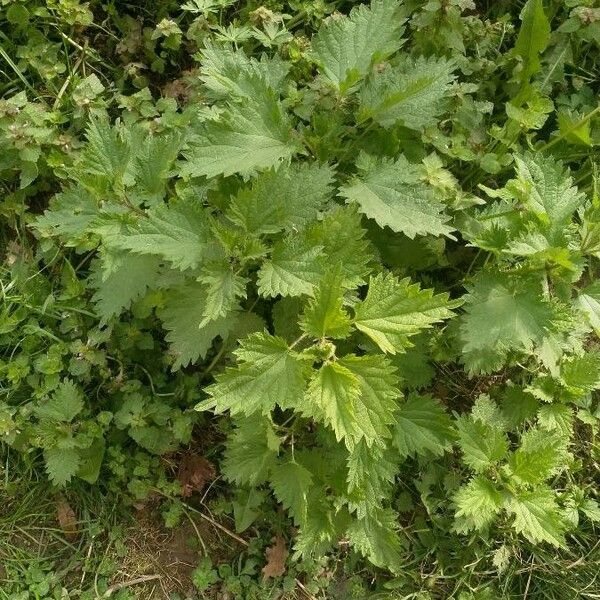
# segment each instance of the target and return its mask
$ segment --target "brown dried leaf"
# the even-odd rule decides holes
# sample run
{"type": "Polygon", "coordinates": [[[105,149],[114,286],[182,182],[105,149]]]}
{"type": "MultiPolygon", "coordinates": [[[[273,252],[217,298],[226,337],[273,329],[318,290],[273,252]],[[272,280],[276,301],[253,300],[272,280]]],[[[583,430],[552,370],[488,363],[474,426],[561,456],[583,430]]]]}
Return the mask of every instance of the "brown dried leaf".
{"type": "Polygon", "coordinates": [[[185,454],[180,462],[177,477],[182,489],[182,497],[189,497],[195,492],[201,492],[207,483],[214,478],[216,474],[214,466],[208,460],[201,456],[193,454],[185,454]]]}
{"type": "Polygon", "coordinates": [[[272,546],[266,549],[265,555],[268,563],[262,569],[263,578],[265,579],[282,576],[285,572],[285,563],[288,555],[288,551],[286,547],[284,538],[279,533],[272,541],[274,542],[272,546]]]}
{"type": "Polygon", "coordinates": [[[65,498],[58,500],[57,507],[57,521],[66,539],[70,541],[76,540],[78,536],[78,524],[76,514],[65,498]]]}

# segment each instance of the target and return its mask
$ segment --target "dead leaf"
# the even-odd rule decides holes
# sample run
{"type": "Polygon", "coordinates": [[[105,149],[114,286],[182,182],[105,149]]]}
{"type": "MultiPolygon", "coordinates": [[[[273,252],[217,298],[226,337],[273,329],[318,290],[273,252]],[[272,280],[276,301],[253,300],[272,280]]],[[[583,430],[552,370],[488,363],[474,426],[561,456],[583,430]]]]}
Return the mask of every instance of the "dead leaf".
{"type": "Polygon", "coordinates": [[[278,534],[272,541],[274,542],[272,546],[266,549],[265,554],[268,563],[262,568],[263,579],[282,576],[285,572],[285,562],[288,555],[288,551],[286,547],[284,538],[278,534]]]}
{"type": "Polygon", "coordinates": [[[75,512],[66,500],[63,498],[57,502],[57,521],[66,539],[70,541],[76,540],[78,536],[77,518],[75,512]]]}
{"type": "Polygon", "coordinates": [[[214,478],[216,474],[214,466],[208,460],[201,456],[193,454],[185,454],[180,462],[178,471],[177,478],[181,485],[182,492],[182,497],[190,497],[194,492],[198,493],[202,491],[208,482],[214,478]]]}

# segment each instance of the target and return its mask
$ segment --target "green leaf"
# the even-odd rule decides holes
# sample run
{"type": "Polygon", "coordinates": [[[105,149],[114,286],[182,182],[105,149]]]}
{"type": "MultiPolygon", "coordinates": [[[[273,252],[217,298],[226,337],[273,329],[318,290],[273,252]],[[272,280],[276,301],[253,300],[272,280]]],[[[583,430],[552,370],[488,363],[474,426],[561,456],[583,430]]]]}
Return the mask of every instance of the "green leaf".
{"type": "Polygon", "coordinates": [[[235,500],[232,502],[235,522],[235,532],[241,533],[250,527],[260,515],[259,507],[265,501],[265,493],[253,487],[249,489],[238,489],[235,500]]]}
{"type": "Polygon", "coordinates": [[[370,8],[363,4],[353,8],[348,17],[330,17],[321,27],[312,40],[312,56],[320,66],[320,70],[326,79],[344,94],[357,80],[367,74],[374,63],[379,62],[399,49],[403,41],[401,38],[404,19],[399,16],[400,3],[396,0],[372,0],[370,8]]]}
{"type": "Polygon", "coordinates": [[[168,332],[165,339],[170,345],[170,352],[175,358],[173,371],[194,363],[200,358],[204,359],[216,337],[226,338],[237,322],[235,313],[212,320],[201,326],[205,321],[205,309],[207,297],[204,285],[195,281],[189,280],[167,291],[165,298],[165,305],[158,314],[162,321],[163,326],[168,332]]]}
{"type": "Polygon", "coordinates": [[[289,166],[283,165],[275,171],[271,170],[263,173],[253,180],[251,187],[242,188],[232,200],[227,215],[230,219],[245,229],[248,233],[261,234],[277,233],[282,230],[294,230],[305,225],[309,221],[313,220],[326,203],[331,194],[332,172],[330,168],[313,163],[295,163],[289,166]]]}
{"type": "Polygon", "coordinates": [[[219,413],[229,410],[232,415],[241,413],[247,416],[257,412],[267,414],[278,405],[283,408],[297,407],[301,405],[306,383],[306,364],[300,355],[289,348],[287,342],[281,338],[265,333],[254,333],[242,340],[239,347],[234,353],[239,361],[237,366],[228,368],[216,377],[216,383],[205,389],[211,397],[199,404],[197,410],[213,409],[219,413]]]}
{"type": "Polygon", "coordinates": [[[279,90],[289,70],[290,65],[277,57],[269,58],[264,55],[258,61],[253,57],[248,57],[242,49],[235,49],[228,45],[216,45],[206,37],[205,47],[200,51],[199,56],[201,63],[200,79],[216,98],[223,98],[228,99],[232,96],[247,97],[252,98],[256,91],[256,81],[264,80],[265,84],[273,90],[279,90]]]}
{"type": "Polygon", "coordinates": [[[508,450],[508,443],[504,432],[492,425],[473,420],[463,415],[456,420],[456,425],[458,432],[458,442],[463,454],[463,460],[474,472],[481,472],[494,465],[505,458],[508,450]]]}
{"type": "Polygon", "coordinates": [[[389,226],[394,232],[402,232],[411,239],[418,235],[449,235],[453,229],[445,224],[450,218],[444,211],[444,205],[436,199],[433,189],[422,182],[418,167],[408,162],[401,154],[396,161],[386,158],[376,159],[363,154],[357,163],[361,175],[351,180],[350,184],[340,188],[340,194],[349,202],[357,202],[360,212],[373,219],[382,227],[389,226]]]}
{"type": "Polygon", "coordinates": [[[409,338],[430,327],[436,323],[453,316],[451,309],[456,307],[459,303],[449,301],[448,294],[444,293],[435,295],[432,289],[421,290],[418,283],[411,284],[408,278],[400,280],[388,273],[371,277],[366,298],[355,306],[355,316],[354,323],[357,328],[368,336],[385,352],[393,354],[411,346],[409,338]]]}
{"type": "Polygon", "coordinates": [[[550,39],[550,24],[545,14],[542,0],[527,0],[520,14],[521,24],[518,37],[515,46],[515,52],[523,59],[523,70],[521,74],[521,80],[526,81],[541,68],[539,56],[546,48],[550,39]]]}
{"type": "Polygon", "coordinates": [[[369,447],[363,439],[354,448],[348,457],[348,478],[349,506],[351,511],[356,513],[356,518],[363,518],[382,507],[382,501],[389,496],[391,487],[398,470],[397,465],[391,459],[390,452],[387,452],[379,446],[373,445],[369,447]]]}
{"type": "Polygon", "coordinates": [[[557,547],[565,546],[564,536],[565,524],[560,515],[553,490],[545,487],[539,487],[534,490],[522,492],[510,499],[506,504],[506,510],[514,516],[513,528],[533,543],[547,542],[557,547]]]}
{"type": "Polygon", "coordinates": [[[181,171],[182,176],[205,177],[211,178],[221,174],[227,176],[237,173],[249,175],[259,170],[274,167],[290,159],[300,148],[294,137],[294,133],[290,120],[273,91],[263,86],[252,98],[245,98],[242,103],[231,106],[223,112],[218,121],[207,121],[201,125],[195,136],[191,137],[183,154],[188,161],[182,164],[181,171]]]}
{"type": "Polygon", "coordinates": [[[573,180],[561,162],[550,156],[546,156],[539,152],[525,154],[521,157],[515,157],[519,182],[523,189],[523,200],[526,207],[537,215],[539,219],[548,226],[550,241],[555,242],[559,245],[563,238],[565,225],[569,223],[573,214],[585,201],[585,197],[573,184],[573,180]]]}
{"type": "Polygon", "coordinates": [[[363,122],[371,118],[385,128],[390,128],[398,124],[417,131],[436,123],[438,116],[443,113],[446,107],[449,87],[455,78],[453,74],[454,64],[446,59],[440,58],[411,57],[407,55],[401,58],[396,64],[374,75],[372,79],[365,84],[360,95],[360,106],[358,114],[358,121],[363,122]]]}
{"type": "Polygon", "coordinates": [[[76,474],[79,468],[80,463],[80,459],[78,451],[72,448],[63,448],[56,447],[43,450],[46,469],[49,478],[54,485],[61,487],[70,481],[76,474]]]}
{"type": "Polygon", "coordinates": [[[200,324],[201,329],[212,321],[225,317],[238,307],[237,299],[246,297],[246,286],[249,280],[235,272],[227,262],[212,262],[205,266],[198,280],[206,286],[206,299],[203,313],[204,317],[200,324]]]}
{"type": "Polygon", "coordinates": [[[141,219],[137,222],[136,226],[128,228],[118,235],[110,238],[110,244],[118,248],[128,250],[134,253],[152,255],[161,257],[171,262],[174,268],[183,270],[196,267],[215,252],[210,246],[214,243],[211,239],[209,214],[201,207],[182,203],[174,206],[161,205],[147,212],[147,218],[141,219]]]}
{"type": "Polygon", "coordinates": [[[579,293],[575,301],[575,305],[586,317],[589,323],[600,337],[600,282],[597,281],[579,291],[579,293]]]}
{"type": "Polygon", "coordinates": [[[454,496],[456,511],[455,515],[457,519],[456,527],[458,531],[480,530],[489,526],[502,507],[503,499],[501,494],[490,480],[482,476],[476,476],[466,484],[460,487],[454,496]]]}
{"type": "Polygon", "coordinates": [[[69,380],[63,380],[59,385],[49,400],[39,406],[35,410],[36,416],[42,421],[46,420],[59,423],[69,423],[83,410],[84,406],[83,395],[77,386],[69,380]]]}
{"type": "Polygon", "coordinates": [[[521,484],[527,484],[534,485],[542,482],[547,479],[564,465],[565,451],[565,439],[540,428],[534,428],[527,431],[522,435],[520,447],[509,456],[508,465],[511,476],[521,484]]]}
{"type": "Polygon", "coordinates": [[[337,267],[324,277],[315,291],[314,298],[309,300],[301,319],[301,326],[304,332],[318,339],[328,337],[336,339],[345,338],[351,333],[351,321],[343,306],[343,294],[341,269],[337,267]]]}
{"type": "Polygon", "coordinates": [[[374,565],[388,569],[398,574],[401,570],[401,561],[400,552],[402,548],[402,544],[397,533],[398,521],[397,515],[390,509],[381,509],[355,521],[348,527],[347,536],[353,548],[371,561],[374,565]]]}
{"type": "Polygon", "coordinates": [[[160,260],[153,256],[124,253],[109,253],[103,260],[95,262],[92,267],[89,283],[96,291],[92,297],[97,313],[101,319],[100,323],[104,324],[112,317],[117,316],[130,307],[133,302],[143,296],[149,287],[153,286],[158,277],[160,264],[160,260]]]}
{"type": "Polygon", "coordinates": [[[583,395],[600,388],[600,351],[590,351],[580,356],[575,356],[563,362],[560,367],[560,378],[563,384],[572,392],[578,395],[583,395]]]}
{"type": "Polygon", "coordinates": [[[228,480],[240,485],[249,485],[256,486],[266,481],[271,468],[275,466],[280,442],[273,429],[268,419],[255,413],[252,417],[234,420],[235,428],[228,438],[222,466],[223,473],[228,480]]]}
{"type": "Polygon", "coordinates": [[[322,271],[322,263],[321,259],[322,247],[313,245],[306,237],[292,235],[275,243],[270,259],[264,262],[259,270],[257,284],[259,292],[263,297],[290,296],[310,295],[321,277],[322,271]]]}
{"type": "Polygon", "coordinates": [[[303,466],[293,461],[287,461],[285,462],[279,462],[272,468],[269,480],[275,496],[284,508],[288,510],[293,518],[296,525],[299,526],[306,522],[307,517],[308,499],[308,493],[312,484],[312,477],[310,472],[303,466]]]}
{"type": "Polygon", "coordinates": [[[488,373],[501,368],[510,351],[532,352],[535,345],[540,345],[553,325],[554,309],[541,293],[541,289],[537,281],[522,279],[514,282],[504,275],[484,274],[476,278],[469,290],[465,305],[466,312],[461,321],[460,331],[463,344],[463,361],[471,373],[488,373]]]}
{"type": "Polygon", "coordinates": [[[398,450],[401,456],[422,455],[432,454],[436,456],[440,456],[451,447],[451,443],[454,438],[454,433],[451,419],[437,400],[428,395],[419,395],[414,393],[409,395],[406,401],[400,408],[397,414],[393,437],[393,444],[398,450]]]}

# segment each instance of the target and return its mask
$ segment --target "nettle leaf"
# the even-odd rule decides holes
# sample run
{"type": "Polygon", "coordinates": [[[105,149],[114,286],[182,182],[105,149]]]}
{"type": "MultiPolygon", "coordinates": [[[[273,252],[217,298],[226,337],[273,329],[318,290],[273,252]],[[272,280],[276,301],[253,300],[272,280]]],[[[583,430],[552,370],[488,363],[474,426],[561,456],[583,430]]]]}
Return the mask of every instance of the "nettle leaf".
{"type": "Polygon", "coordinates": [[[332,428],[338,441],[343,440],[349,450],[353,448],[363,438],[368,447],[389,435],[388,425],[392,422],[396,399],[400,394],[396,386],[397,382],[393,369],[389,363],[378,361],[377,357],[348,355],[337,361],[325,363],[313,376],[310,381],[305,404],[305,412],[312,417],[322,420],[332,428]]]}
{"type": "Polygon", "coordinates": [[[305,467],[294,461],[288,461],[284,462],[279,462],[272,468],[269,480],[275,496],[280,503],[289,511],[297,526],[300,526],[307,521],[308,498],[308,493],[312,484],[312,475],[305,467]]]}
{"type": "Polygon", "coordinates": [[[453,229],[445,224],[451,218],[444,212],[444,206],[436,197],[432,188],[421,181],[420,172],[417,166],[410,163],[402,155],[394,161],[386,158],[376,159],[363,154],[357,163],[360,173],[358,177],[353,178],[349,185],[340,187],[340,194],[349,202],[358,203],[360,212],[373,219],[382,227],[389,226],[394,232],[402,232],[411,239],[418,235],[449,235],[453,229]]]}
{"type": "Polygon", "coordinates": [[[187,148],[182,151],[187,161],[181,165],[181,176],[204,177],[210,178],[219,175],[228,176],[237,173],[249,175],[261,170],[277,166],[287,161],[301,149],[295,139],[291,122],[274,92],[261,81],[262,87],[257,84],[257,90],[252,98],[247,97],[239,104],[233,104],[223,112],[218,121],[210,120],[201,124],[196,134],[190,137],[187,148]]]}
{"type": "Polygon", "coordinates": [[[332,170],[327,166],[321,166],[315,163],[294,163],[290,165],[282,165],[275,171],[267,171],[253,180],[251,187],[242,188],[232,199],[231,204],[226,214],[233,221],[243,227],[246,232],[257,234],[266,234],[298,228],[313,220],[331,196],[331,185],[333,181],[332,170]]]}
{"type": "Polygon", "coordinates": [[[365,84],[360,94],[360,106],[357,119],[360,123],[371,119],[387,129],[398,124],[419,131],[428,126],[435,124],[438,116],[442,114],[446,107],[449,87],[455,78],[453,72],[455,64],[443,58],[432,58],[404,56],[397,60],[395,65],[376,74],[365,84]]]}
{"type": "Polygon", "coordinates": [[[291,235],[275,243],[270,259],[264,262],[259,270],[257,283],[259,292],[263,297],[290,296],[299,296],[305,294],[312,294],[313,289],[320,279],[322,271],[322,246],[314,246],[307,240],[295,235],[291,235]]]}
{"type": "Polygon", "coordinates": [[[474,472],[481,472],[503,460],[506,456],[508,451],[508,442],[504,432],[491,424],[484,423],[478,420],[474,420],[463,414],[456,421],[456,426],[458,433],[458,442],[463,454],[463,460],[474,472]]]}
{"type": "Polygon", "coordinates": [[[148,211],[147,218],[140,219],[135,226],[128,227],[118,235],[110,238],[110,244],[115,247],[127,250],[137,254],[145,254],[159,256],[172,263],[173,267],[182,270],[196,267],[208,257],[214,255],[214,242],[211,238],[209,214],[202,207],[182,203],[174,206],[160,205],[148,211]]]}
{"type": "Polygon", "coordinates": [[[373,445],[369,447],[363,438],[348,455],[348,475],[347,479],[349,496],[349,508],[359,518],[363,518],[373,511],[381,508],[383,500],[388,497],[398,469],[397,464],[391,460],[390,452],[386,452],[382,447],[373,445]]]}
{"type": "Polygon", "coordinates": [[[104,324],[112,317],[117,316],[130,307],[133,302],[143,296],[149,288],[155,284],[159,276],[161,263],[158,257],[147,255],[140,255],[125,253],[110,253],[101,261],[96,261],[92,266],[92,270],[89,281],[90,286],[96,290],[92,297],[97,313],[101,319],[100,323],[104,324]]]}
{"type": "Polygon", "coordinates": [[[264,80],[267,86],[274,90],[279,90],[290,68],[290,64],[277,57],[270,58],[263,55],[259,61],[253,57],[248,57],[242,49],[235,49],[229,45],[218,45],[207,39],[204,47],[199,54],[201,65],[200,79],[215,97],[228,99],[233,95],[244,97],[252,97],[256,93],[256,80],[264,80]]]}
{"type": "Polygon", "coordinates": [[[53,447],[44,450],[44,458],[46,470],[49,478],[55,486],[61,487],[70,481],[77,473],[80,467],[81,459],[77,450],[78,449],[53,447]]]}
{"type": "Polygon", "coordinates": [[[519,182],[523,189],[523,200],[526,207],[536,214],[539,219],[549,227],[549,236],[556,241],[562,240],[564,236],[563,228],[569,223],[575,210],[585,202],[585,196],[573,185],[573,181],[561,162],[540,153],[529,153],[515,157],[519,182]]]}
{"type": "Polygon", "coordinates": [[[564,520],[561,516],[555,497],[555,493],[549,488],[540,486],[530,491],[524,491],[513,497],[506,503],[505,508],[509,513],[514,515],[513,528],[533,543],[547,542],[557,547],[564,546],[565,542],[564,536],[565,526],[564,520]]]}
{"type": "Polygon", "coordinates": [[[269,473],[276,463],[280,442],[268,418],[255,414],[250,417],[238,419],[234,422],[235,426],[233,432],[228,438],[222,468],[223,473],[227,479],[239,485],[258,485],[266,481],[269,473]]]}
{"type": "Polygon", "coordinates": [[[508,460],[508,466],[512,477],[521,484],[527,484],[534,485],[543,482],[560,469],[564,465],[565,449],[565,443],[563,438],[553,435],[546,430],[534,428],[524,433],[521,439],[521,447],[511,454],[508,460]]]}
{"type": "Polygon", "coordinates": [[[237,366],[228,368],[216,377],[216,383],[205,389],[211,397],[199,404],[197,410],[213,409],[220,413],[228,410],[232,415],[241,413],[248,416],[257,412],[267,414],[278,405],[284,408],[300,406],[303,402],[303,396],[306,384],[306,359],[288,347],[287,342],[281,338],[265,333],[254,333],[242,340],[239,347],[234,353],[239,361],[237,366]]]}
{"type": "Polygon", "coordinates": [[[50,399],[36,407],[35,412],[36,416],[42,421],[46,420],[51,422],[62,423],[69,423],[84,409],[83,395],[77,386],[69,380],[64,380],[57,388],[50,399]]]}
{"type": "Polygon", "coordinates": [[[207,293],[204,285],[198,281],[189,280],[167,291],[165,298],[165,305],[158,313],[164,327],[168,332],[165,339],[170,345],[170,352],[175,358],[173,371],[194,363],[200,358],[205,358],[216,337],[226,338],[230,332],[236,325],[236,313],[231,313],[206,322],[206,315],[207,293]]]}
{"type": "Polygon", "coordinates": [[[563,361],[560,367],[560,378],[563,384],[572,392],[579,395],[583,395],[597,389],[600,389],[600,351],[590,351],[580,356],[575,356],[563,361]]]}
{"type": "Polygon", "coordinates": [[[403,457],[414,455],[429,455],[440,456],[450,449],[455,436],[452,421],[439,401],[428,395],[419,395],[414,393],[409,395],[405,403],[401,405],[396,416],[396,422],[393,434],[393,443],[403,457]]]}
{"type": "Polygon", "coordinates": [[[439,322],[453,316],[452,310],[460,304],[455,301],[450,301],[447,293],[434,295],[434,291],[430,289],[421,290],[418,283],[411,284],[408,278],[400,280],[388,273],[371,277],[366,298],[355,305],[355,314],[354,323],[357,328],[368,336],[385,352],[393,354],[400,352],[411,345],[409,338],[439,322]]]}
{"type": "Polygon", "coordinates": [[[206,294],[203,319],[200,323],[201,328],[210,322],[226,316],[238,307],[237,300],[246,297],[246,286],[249,280],[235,272],[225,260],[221,262],[211,262],[205,266],[198,280],[205,285],[206,294]]]}
{"type": "Polygon", "coordinates": [[[460,487],[453,497],[456,508],[455,516],[457,520],[455,528],[460,531],[466,532],[473,529],[480,530],[489,526],[502,508],[503,502],[502,494],[489,479],[479,475],[473,478],[466,484],[460,487]]]}
{"type": "Polygon", "coordinates": [[[399,15],[400,3],[396,0],[372,0],[370,7],[363,4],[353,8],[348,17],[330,17],[321,27],[312,40],[312,56],[319,65],[323,76],[341,92],[345,93],[361,78],[367,74],[374,63],[381,61],[399,49],[403,42],[402,38],[404,18],[399,15]]]}
{"type": "Polygon", "coordinates": [[[600,282],[595,282],[580,290],[575,302],[575,305],[586,317],[589,323],[597,333],[600,336],[600,282]]]}
{"type": "Polygon", "coordinates": [[[488,373],[498,369],[504,364],[510,351],[531,352],[535,346],[540,344],[553,327],[553,320],[556,315],[553,307],[543,296],[537,281],[524,279],[514,282],[504,275],[483,274],[476,278],[469,291],[465,304],[466,313],[461,320],[460,331],[463,344],[463,360],[470,373],[488,373]]]}
{"type": "Polygon", "coordinates": [[[346,338],[351,332],[351,321],[343,306],[343,293],[341,268],[333,268],[330,274],[322,279],[315,291],[314,299],[309,300],[301,319],[301,326],[304,332],[318,339],[327,337],[334,338],[346,338]]]}
{"type": "Polygon", "coordinates": [[[346,534],[354,549],[367,558],[375,565],[399,573],[401,569],[401,561],[400,552],[402,548],[402,543],[397,533],[398,521],[397,515],[390,509],[381,509],[355,521],[349,526],[346,534]]]}

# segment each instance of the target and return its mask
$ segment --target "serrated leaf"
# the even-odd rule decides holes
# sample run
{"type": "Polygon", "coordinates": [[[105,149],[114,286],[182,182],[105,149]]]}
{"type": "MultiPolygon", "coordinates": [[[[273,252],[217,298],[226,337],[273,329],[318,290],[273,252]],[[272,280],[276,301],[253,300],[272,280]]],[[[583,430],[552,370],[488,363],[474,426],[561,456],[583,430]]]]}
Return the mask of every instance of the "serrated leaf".
{"type": "Polygon", "coordinates": [[[312,477],[310,472],[303,466],[293,461],[278,462],[272,469],[269,480],[276,498],[290,513],[293,518],[296,525],[299,526],[306,522],[308,502],[307,498],[312,482],[312,477]]]}
{"type": "Polygon", "coordinates": [[[258,490],[254,487],[249,489],[238,489],[235,500],[232,502],[235,522],[235,531],[240,534],[253,524],[260,514],[258,509],[265,499],[265,492],[258,490]]]}
{"type": "Polygon", "coordinates": [[[173,267],[182,270],[196,267],[214,252],[211,248],[210,223],[208,213],[200,207],[182,203],[175,206],[160,205],[153,209],[148,211],[147,218],[139,220],[135,227],[130,227],[124,230],[120,235],[111,237],[110,244],[118,248],[128,250],[134,253],[159,256],[172,263],[173,267]]]}
{"type": "Polygon", "coordinates": [[[275,167],[291,158],[300,148],[295,140],[292,126],[275,93],[263,84],[261,90],[259,84],[254,96],[239,104],[232,105],[222,113],[218,121],[210,120],[202,123],[196,135],[191,137],[183,154],[187,161],[181,165],[181,175],[199,177],[204,176],[210,178],[219,175],[229,176],[238,173],[245,175],[253,174],[258,171],[275,167]]]}
{"type": "Polygon", "coordinates": [[[130,307],[133,302],[143,296],[150,287],[157,281],[160,270],[160,259],[154,256],[146,255],[139,255],[121,252],[117,254],[112,253],[103,261],[97,261],[92,267],[89,283],[96,291],[92,297],[97,313],[101,319],[100,323],[104,324],[112,317],[117,316],[130,307]]]}
{"type": "Polygon", "coordinates": [[[393,354],[411,346],[409,338],[439,322],[453,316],[451,309],[457,307],[458,303],[450,301],[447,293],[435,295],[432,289],[421,290],[418,283],[411,284],[408,278],[400,280],[388,273],[371,277],[366,298],[355,306],[355,314],[354,323],[357,328],[368,336],[385,352],[393,354]]]}
{"type": "Polygon", "coordinates": [[[583,395],[597,389],[600,389],[600,352],[596,351],[590,351],[580,356],[575,356],[563,361],[560,367],[560,378],[563,384],[572,392],[579,395],[583,395]]]}
{"type": "Polygon", "coordinates": [[[259,292],[263,297],[290,296],[310,295],[321,277],[322,269],[322,247],[313,245],[305,238],[292,235],[275,243],[270,259],[264,262],[259,270],[257,284],[259,292]]]}
{"type": "Polygon", "coordinates": [[[372,79],[365,84],[360,95],[360,106],[358,114],[358,121],[363,122],[371,118],[385,128],[390,128],[397,124],[419,131],[428,126],[436,123],[437,118],[445,109],[448,90],[455,78],[453,74],[454,64],[446,59],[404,56],[394,66],[374,75],[372,79]]]}
{"type": "Polygon", "coordinates": [[[533,490],[523,492],[509,500],[506,504],[506,510],[514,516],[513,528],[533,543],[547,542],[557,547],[563,546],[565,542],[564,537],[564,523],[560,515],[553,490],[545,487],[539,487],[533,490]]]}
{"type": "Polygon", "coordinates": [[[203,270],[197,280],[205,285],[206,292],[204,310],[204,317],[200,324],[201,329],[212,321],[225,317],[237,308],[237,299],[246,297],[246,286],[249,280],[235,272],[227,262],[210,262],[203,270]]]}
{"type": "Polygon", "coordinates": [[[200,79],[215,97],[228,99],[233,95],[241,97],[251,97],[256,93],[256,80],[264,80],[267,86],[275,90],[279,89],[289,70],[290,65],[277,57],[271,58],[263,56],[258,60],[252,57],[248,57],[242,49],[233,48],[229,45],[217,45],[207,39],[205,46],[200,52],[201,68],[200,79]]]}
{"type": "Polygon", "coordinates": [[[551,305],[542,295],[537,282],[530,280],[520,280],[514,284],[506,276],[483,274],[478,277],[470,288],[465,304],[466,313],[463,317],[460,328],[463,345],[463,361],[471,373],[485,373],[500,369],[510,351],[531,352],[535,344],[540,344],[553,325],[554,311],[551,305]]]}
{"type": "Polygon", "coordinates": [[[535,485],[547,479],[563,466],[565,448],[563,439],[542,429],[531,429],[524,433],[521,439],[521,446],[509,456],[508,465],[512,477],[521,484],[535,485]]]}
{"type": "Polygon", "coordinates": [[[239,347],[234,353],[238,360],[237,366],[228,368],[216,377],[216,383],[205,389],[211,397],[198,405],[197,410],[212,409],[220,413],[228,411],[232,414],[243,414],[247,416],[257,412],[267,414],[278,405],[284,408],[301,406],[306,382],[306,364],[299,354],[289,348],[287,342],[281,338],[265,333],[254,333],[242,340],[239,347]]]}
{"type": "Polygon", "coordinates": [[[200,358],[205,358],[214,340],[218,336],[225,338],[236,324],[236,317],[235,313],[212,320],[201,326],[205,319],[205,309],[207,298],[205,287],[199,282],[189,280],[167,291],[165,298],[165,305],[158,313],[164,327],[168,332],[165,338],[170,345],[170,352],[175,358],[173,371],[194,363],[200,358]]]}
{"type": "Polygon", "coordinates": [[[451,447],[451,443],[454,438],[454,433],[451,419],[439,402],[429,395],[419,395],[414,393],[409,395],[406,401],[400,408],[396,417],[396,423],[393,434],[393,444],[398,450],[401,456],[422,455],[431,454],[435,456],[440,456],[451,447]]]}
{"type": "Polygon", "coordinates": [[[348,17],[332,17],[323,24],[312,40],[312,56],[319,65],[324,77],[344,94],[358,79],[365,76],[373,64],[384,59],[396,51],[402,44],[401,36],[403,31],[402,25],[404,21],[398,14],[400,5],[397,0],[372,0],[369,7],[363,4],[353,8],[348,17]]]}
{"type": "Polygon", "coordinates": [[[546,49],[550,38],[550,24],[545,14],[542,0],[527,0],[520,13],[521,25],[515,46],[515,51],[523,59],[523,70],[521,76],[522,80],[526,81],[542,67],[539,58],[540,53],[546,49]]]}
{"type": "Polygon", "coordinates": [[[266,481],[271,468],[275,465],[280,443],[268,419],[260,415],[256,414],[251,417],[236,419],[234,429],[227,441],[222,467],[223,473],[227,479],[239,485],[258,485],[266,481]]]}
{"type": "Polygon", "coordinates": [[[505,458],[508,450],[508,443],[504,432],[490,424],[472,420],[468,417],[463,415],[456,420],[456,425],[458,433],[458,442],[463,454],[463,460],[474,472],[481,472],[505,458]]]}
{"type": "Polygon", "coordinates": [[[61,487],[70,481],[77,473],[80,463],[80,458],[77,450],[70,448],[57,448],[49,448],[44,450],[44,457],[46,469],[49,478],[54,485],[61,487]]]}
{"type": "Polygon", "coordinates": [[[69,423],[84,409],[83,395],[77,386],[69,380],[65,380],[58,385],[51,398],[44,403],[35,408],[35,415],[42,421],[46,420],[58,423],[69,423]]]}
{"type": "Polygon", "coordinates": [[[459,521],[456,526],[458,530],[465,531],[473,529],[480,530],[490,525],[496,515],[501,510],[503,499],[500,492],[489,479],[482,476],[476,476],[466,484],[460,487],[454,496],[454,502],[456,506],[456,511],[455,515],[459,521]]]}
{"type": "Polygon", "coordinates": [[[349,202],[358,203],[360,212],[373,219],[382,227],[389,226],[394,232],[402,232],[411,239],[418,235],[449,235],[453,229],[446,224],[450,217],[444,213],[444,205],[436,199],[433,189],[421,181],[418,168],[400,155],[395,161],[386,158],[376,159],[362,155],[357,164],[360,174],[347,185],[340,188],[340,194],[349,202]]]}
{"type": "Polygon", "coordinates": [[[587,318],[588,321],[600,337],[600,282],[595,282],[590,285],[582,289],[575,300],[575,306],[581,310],[587,318]]]}
{"type": "Polygon", "coordinates": [[[304,332],[317,339],[328,337],[336,339],[348,337],[351,330],[351,321],[343,306],[342,270],[338,266],[322,279],[315,291],[314,298],[309,300],[301,318],[301,326],[304,332]]]}
{"type": "Polygon", "coordinates": [[[277,233],[282,230],[292,230],[301,227],[316,217],[327,201],[331,193],[332,173],[331,168],[313,163],[295,163],[289,166],[283,165],[275,171],[271,170],[261,174],[253,181],[251,187],[242,188],[233,199],[226,214],[233,221],[250,233],[259,234],[277,233]]]}
{"type": "Polygon", "coordinates": [[[382,501],[389,496],[391,485],[395,478],[398,469],[396,464],[391,459],[391,453],[376,445],[369,446],[362,439],[354,448],[348,457],[348,478],[349,508],[351,512],[355,513],[357,518],[363,518],[373,511],[382,507],[382,501]]]}
{"type": "Polygon", "coordinates": [[[390,509],[381,509],[360,519],[355,520],[347,530],[347,536],[353,548],[371,561],[374,565],[391,570],[396,573],[400,572],[401,566],[400,552],[402,548],[402,544],[397,533],[398,521],[396,514],[390,509]]]}
{"type": "Polygon", "coordinates": [[[551,242],[559,247],[564,237],[563,227],[569,223],[574,212],[585,200],[585,196],[579,192],[568,172],[561,162],[550,156],[546,156],[541,153],[527,153],[520,157],[516,156],[517,173],[520,183],[524,189],[523,197],[525,205],[549,226],[548,236],[551,242]]]}

